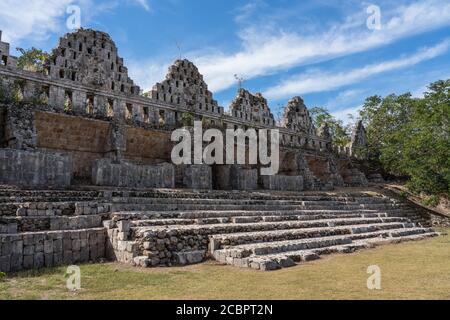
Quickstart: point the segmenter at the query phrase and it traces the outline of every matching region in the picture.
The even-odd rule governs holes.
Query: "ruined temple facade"
[[[311,118],[308,110],[302,98],[300,97],[295,97],[288,101],[288,104],[286,108],[285,107],[282,123],[283,126],[293,131],[305,133],[309,135],[315,135],[315,129]]]
[[[59,40],[59,44],[57,48],[53,50],[50,58],[47,62],[48,72],[53,79],[62,79],[69,80],[99,89],[108,90],[112,92],[119,92],[125,94],[138,95],[141,89],[129,78],[127,69],[123,63],[123,59],[119,57],[117,48],[108,34],[102,32],[91,30],[81,30],[76,33],[70,33]]]
[[[269,126],[275,126],[275,122],[273,114],[271,112],[266,99],[262,95],[261,93],[251,94],[248,90],[240,88],[237,95],[230,105],[230,112],[232,116],[239,118],[254,124]]]
[[[213,99],[213,94],[209,89],[198,69],[193,63],[187,60],[177,60],[169,69],[165,80],[161,83],[157,83],[153,88],[150,95],[153,100],[172,104],[191,112],[195,113],[199,112],[221,116],[223,113],[223,108],[218,106],[217,101]]]
[[[362,121],[358,121],[352,133],[351,141],[349,145],[350,153],[352,156],[360,159],[364,159],[367,155],[367,133]]]
[[[107,186],[215,188],[222,189],[247,189],[270,188],[296,190],[330,188],[355,179],[346,178],[352,168],[350,147],[337,149],[332,146],[329,129],[326,125],[316,130],[303,100],[299,97],[292,98],[285,108],[281,126],[277,126],[267,101],[260,93],[254,94],[243,88],[239,89],[227,112],[217,103],[197,67],[189,60],[177,60],[169,69],[165,79],[154,86],[150,92],[142,94],[140,88],[132,80],[115,44],[108,34],[99,31],[80,29],[61,38],[58,45],[52,52],[43,72],[24,71],[16,67],[15,59],[9,55],[9,44],[1,42],[0,46],[3,64],[0,68],[0,82],[3,102],[0,106],[0,147],[8,148],[8,154],[16,152],[20,157],[42,159],[25,162],[15,168],[13,163],[7,172],[0,172],[0,182],[20,176],[19,184],[67,186],[74,182]],[[170,152],[174,144],[170,137],[173,130],[180,126],[179,120],[187,114],[221,130],[226,128],[245,129],[278,129],[280,133],[281,155],[282,160],[280,174],[269,179],[260,177],[256,166],[209,166],[204,165],[178,168],[171,164]],[[353,140],[360,146],[365,143],[363,128],[359,127]],[[57,169],[50,163],[54,160],[61,164]],[[38,176],[30,179],[33,172]],[[12,170],[17,172],[9,176]]]
[[[368,184],[355,156],[365,149],[366,140],[364,126],[359,122],[348,148],[334,148],[326,123],[316,130],[303,100],[297,96],[288,101],[280,127],[275,121],[265,98],[241,88],[227,113],[218,105],[198,69],[188,60],[178,60],[169,69],[166,79],[144,95],[132,81],[113,41],[105,33],[82,29],[63,37],[42,72],[25,71],[16,67],[15,59],[9,55],[9,44],[0,41],[2,61],[0,70],[0,273],[107,260],[145,267],[182,265],[198,263],[211,257],[222,263],[261,270],[273,270],[318,258],[323,254],[353,251],[389,241],[415,240],[438,235],[427,227],[438,221],[383,195],[346,189],[327,192],[338,187],[360,187]],[[182,120],[187,117],[202,120],[203,126],[219,129],[278,129],[280,134],[280,169],[277,175],[262,176],[259,165],[174,165],[171,160],[173,130],[182,127],[193,128]]]

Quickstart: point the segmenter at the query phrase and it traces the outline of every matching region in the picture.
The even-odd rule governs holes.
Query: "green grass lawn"
[[[450,299],[450,236],[446,235],[429,240],[384,246],[347,255],[338,255],[326,256],[321,260],[273,272],[262,272],[225,266],[210,262],[199,265],[177,268],[140,269],[113,263],[81,265],[81,290],[75,293],[67,291],[65,284],[65,267],[25,272],[9,276],[0,283],[0,299]],[[366,284],[368,276],[366,268],[371,265],[378,265],[381,269],[382,275],[381,290],[368,290]]]

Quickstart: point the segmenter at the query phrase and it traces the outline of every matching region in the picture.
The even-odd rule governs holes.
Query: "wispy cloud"
[[[147,0],[132,0],[139,5],[147,11],[151,11],[149,10],[151,9],[149,4]]]
[[[256,10],[261,7],[266,6],[266,3],[262,0],[250,0],[245,4],[239,7],[235,10],[236,15],[235,16],[235,20],[237,23],[241,23],[246,21],[247,19],[251,17],[253,13],[255,13]]]
[[[436,57],[447,52],[450,46],[450,41],[448,39],[432,47],[422,49],[413,55],[399,59],[386,61],[376,64],[368,65],[360,68],[334,73],[319,71],[310,71],[303,74],[294,76],[267,90],[264,94],[269,98],[281,98],[308,93],[328,91],[352,84],[367,78],[381,73],[395,70],[418,64],[419,63]]]
[[[36,42],[46,41],[52,34],[59,34],[71,31],[66,28],[65,23],[71,13],[67,13],[67,8],[71,5],[78,5],[81,9],[81,14],[82,26],[91,22],[98,24],[94,20],[95,17],[105,12],[109,12],[117,8],[121,2],[126,2],[131,1],[139,5],[147,11],[151,11],[151,8],[147,0],[57,0],[0,0],[0,28],[3,32],[4,40],[17,43],[24,39],[32,39]]]
[[[26,37],[32,37],[38,40],[47,39],[50,32],[57,32],[61,27],[62,23],[61,19],[66,13],[67,6],[74,3],[74,0],[24,0],[20,1],[14,0],[2,0],[0,3],[0,28],[3,32],[6,41],[19,41]]]
[[[402,6],[383,13],[383,30],[375,31],[370,30],[365,27],[367,17],[363,15],[356,15],[341,24],[335,24],[327,30],[314,33],[304,34],[296,32],[286,32],[278,30],[265,30],[261,26],[249,27],[239,34],[242,41],[242,49],[234,53],[215,52],[214,54],[195,54],[191,57],[198,65],[213,90],[218,91],[226,89],[235,83],[234,74],[239,73],[248,79],[266,75],[296,66],[305,65],[355,53],[364,51],[392,43],[400,39],[450,25],[450,4],[435,0],[416,1],[406,6]]]
[[[129,71],[130,75],[136,82],[145,92],[150,90],[157,82],[161,82],[164,78],[167,72],[168,72],[169,64],[162,62],[159,63],[153,59],[149,60],[134,60],[130,59],[132,60],[127,60],[127,64]]]
[[[362,108],[361,104],[360,106],[352,107],[344,109],[339,110],[331,113],[337,119],[343,121],[344,124],[348,124],[353,122],[352,120],[356,119],[359,115],[359,112]]]

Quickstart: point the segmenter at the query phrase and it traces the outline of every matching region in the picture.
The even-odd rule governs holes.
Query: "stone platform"
[[[207,259],[215,259],[221,263],[261,270],[270,270],[287,267],[331,253],[346,253],[380,244],[422,239],[439,235],[430,228],[434,218],[409,205],[374,192],[351,191],[343,192],[323,192],[231,191],[149,190],[101,189],[93,187],[76,190],[25,190],[9,187],[0,189],[0,270],[4,272],[104,260],[117,261],[143,267],[183,265],[202,262]]]

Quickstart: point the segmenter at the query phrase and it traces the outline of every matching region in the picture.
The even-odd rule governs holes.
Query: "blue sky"
[[[236,73],[246,79],[243,85],[253,92],[262,92],[267,98],[274,114],[278,114],[289,98],[298,95],[303,97],[308,107],[319,106],[326,107],[340,119],[347,120],[347,114],[356,112],[368,95],[411,92],[418,97],[430,82],[450,77],[450,0],[346,1],[262,0],[23,0],[1,0],[0,5],[0,26],[4,40],[11,42],[12,47],[38,47],[49,51],[56,46],[58,38],[68,31],[65,23],[69,15],[66,10],[69,5],[78,5],[81,9],[82,26],[108,32],[116,43],[133,79],[146,91],[155,83],[163,79],[168,67],[180,54],[176,44],[180,44],[182,57],[190,59],[199,67],[220,105],[227,108],[237,89]],[[370,5],[376,5],[380,10],[380,29],[367,28],[367,20],[372,18],[373,11],[367,12]]]

